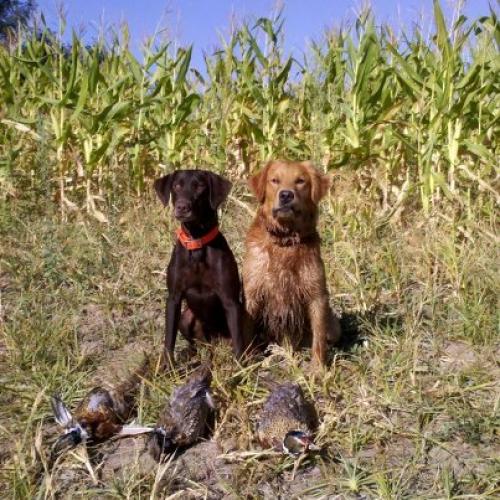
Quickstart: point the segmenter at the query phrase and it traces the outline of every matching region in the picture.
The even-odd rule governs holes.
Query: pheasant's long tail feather
[[[114,390],[117,394],[126,395],[131,395],[137,391],[141,382],[147,375],[151,366],[151,361],[149,356],[145,354],[144,359],[140,366],[133,371],[126,379],[115,387]]]
[[[133,424],[129,424],[131,425],[126,425],[122,427],[122,428],[119,432],[115,437],[117,438],[130,437],[140,435],[147,434],[155,432],[155,427],[137,426]]]

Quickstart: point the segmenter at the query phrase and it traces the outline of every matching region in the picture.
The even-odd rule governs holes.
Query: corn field
[[[310,159],[334,173],[350,172],[356,177],[358,187],[374,196],[387,216],[408,203],[427,213],[447,202],[467,211],[472,199],[490,214],[500,201],[498,190],[499,128],[500,28],[494,11],[474,22],[458,15],[447,25],[438,1],[434,2],[434,25],[396,36],[390,26],[379,26],[369,10],[362,11],[350,27],[329,31],[301,54],[286,55],[283,46],[286,24],[282,16],[239,25],[215,53],[204,55],[205,68],[191,67],[192,47],[177,47],[171,42],[153,38],[144,46],[141,58],[131,51],[126,27],[88,47],[74,33],[70,45],[62,42],[64,23],[57,34],[42,26],[31,33],[17,32],[16,43],[0,47],[0,184],[4,201],[41,189],[58,204],[62,213],[83,209],[104,220],[98,206],[124,193],[139,194],[150,188],[150,179],[164,169],[194,166],[210,167],[233,178],[244,178],[270,157]]]

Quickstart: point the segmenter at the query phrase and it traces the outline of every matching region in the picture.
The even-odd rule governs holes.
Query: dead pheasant
[[[113,361],[106,366],[106,373],[102,377],[97,374],[98,385],[88,392],[72,413],[59,397],[54,395],[51,402],[55,420],[64,430],[64,434],[58,438],[53,447],[52,453],[53,459],[81,443],[91,442],[96,443],[102,442],[114,436],[129,436],[151,432],[151,428],[125,425],[135,412],[135,401],[141,382],[146,375],[149,368],[149,361],[147,355],[142,351],[127,352],[125,357],[116,356]]]
[[[195,372],[185,385],[176,388],[161,414],[149,444],[150,453],[158,462],[164,454],[169,453],[178,448],[184,448],[193,444],[205,435],[207,427],[207,421],[214,406],[210,391],[212,376],[209,366],[204,365]]]
[[[317,416],[313,405],[305,398],[302,390],[298,384],[292,383],[285,383],[275,387],[266,400],[259,418],[257,431],[258,438],[262,446],[293,455],[297,455],[312,450],[320,449],[313,444],[313,436],[317,423]]]

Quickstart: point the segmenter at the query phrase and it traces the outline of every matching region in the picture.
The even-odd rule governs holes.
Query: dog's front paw
[[[165,372],[169,372],[175,369],[175,360],[174,353],[172,352],[166,352],[164,351],[161,356],[159,365],[160,365],[161,370]]]
[[[194,345],[190,345],[178,351],[177,360],[178,365],[180,365],[184,366],[189,364],[193,359],[197,353],[197,349]]]

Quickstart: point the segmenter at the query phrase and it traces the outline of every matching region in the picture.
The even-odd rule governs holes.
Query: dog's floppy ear
[[[305,166],[310,176],[311,182],[311,197],[312,201],[316,204],[326,195],[331,187],[332,183],[332,179],[328,174],[324,174],[319,171],[310,161],[301,162],[301,164]]]
[[[173,181],[175,176],[175,172],[154,180],[154,188],[158,196],[164,205],[167,206],[169,202],[171,190],[172,189]]]
[[[225,201],[229,193],[232,186],[231,182],[219,175],[212,172],[207,172],[208,177],[209,191],[209,196],[210,206],[215,210]]]
[[[258,200],[260,204],[264,203],[265,199],[266,185],[268,173],[269,169],[273,162],[269,161],[261,171],[249,178],[248,184],[251,190],[254,194]]]

